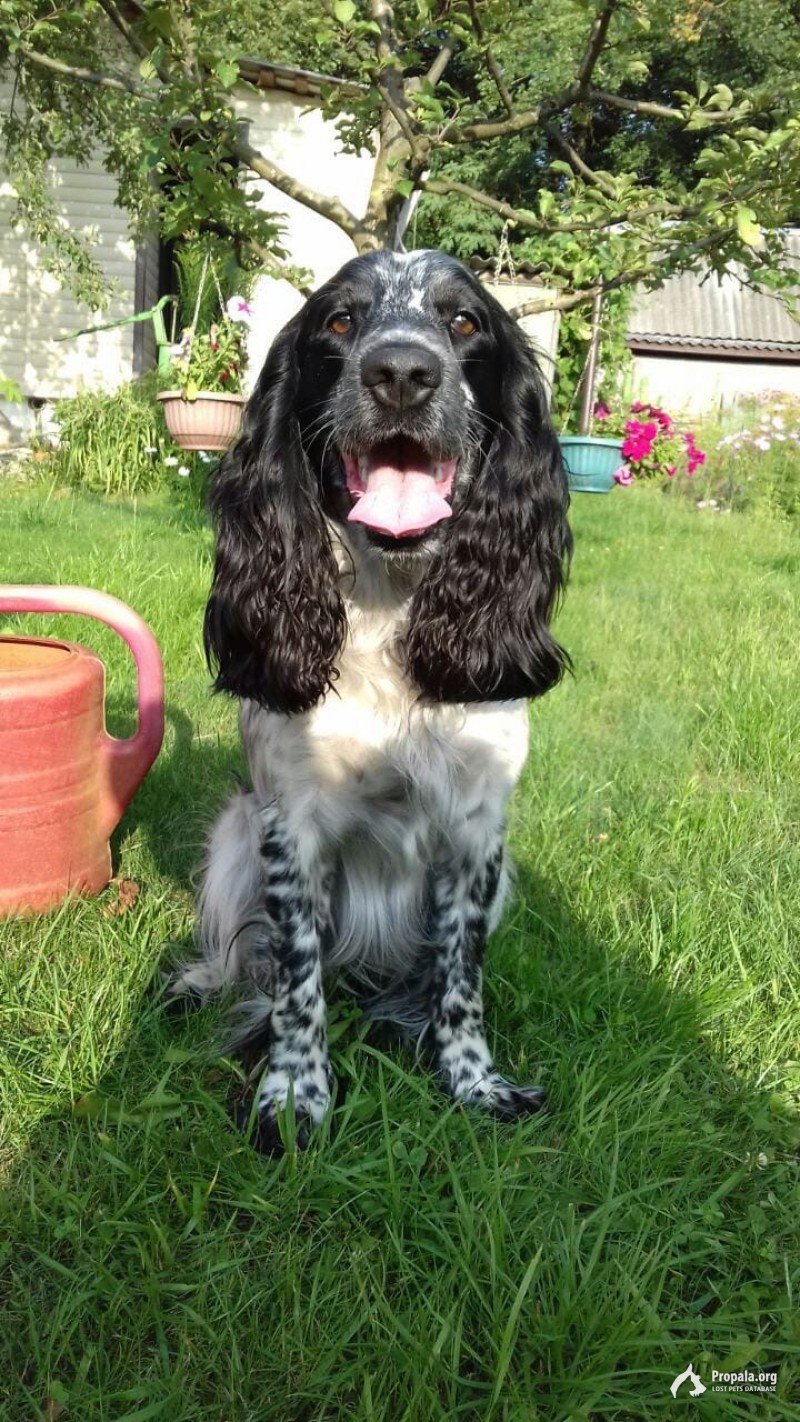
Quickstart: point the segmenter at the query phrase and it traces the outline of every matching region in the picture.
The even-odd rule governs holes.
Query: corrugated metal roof
[[[755,291],[743,285],[741,268],[733,266],[720,282],[715,274],[682,274],[671,277],[660,289],[653,291],[637,289],[628,322],[629,344],[692,349],[703,347],[722,351],[800,354],[800,323],[791,316],[779,298],[764,290]],[[800,279],[800,231],[794,230],[786,233],[786,242],[792,265],[797,267]]]

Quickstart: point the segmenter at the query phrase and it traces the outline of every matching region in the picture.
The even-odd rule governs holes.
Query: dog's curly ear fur
[[[567,521],[568,487],[558,442],[549,420],[545,391],[536,361],[516,323],[498,309],[495,318],[502,325],[502,414],[482,466],[445,528],[442,546],[413,598],[406,642],[407,668],[425,696],[444,703],[536,697],[558,682],[570,659],[550,634],[549,622],[565,579],[572,541]]]
[[[346,616],[338,585],[338,572],[314,477],[303,450],[294,407],[299,379],[297,349],[301,322],[297,316],[275,341],[245,412],[243,434],[222,460],[211,487],[210,504],[217,535],[213,584],[205,616],[204,639],[209,666],[217,668],[215,687],[279,712],[296,713],[312,708],[327,692],[336,676],[336,662],[346,631]]]

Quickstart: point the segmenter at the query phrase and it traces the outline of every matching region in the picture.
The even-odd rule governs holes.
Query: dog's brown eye
[[[474,334],[477,329],[477,323],[467,312],[460,312],[455,315],[450,324],[452,331],[459,336],[464,337],[468,337]]]
[[[352,326],[352,319],[348,312],[338,312],[328,321],[328,330],[334,334],[339,335],[344,335],[348,333]]]

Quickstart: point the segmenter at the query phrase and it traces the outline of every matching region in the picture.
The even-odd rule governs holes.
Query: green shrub
[[[216,460],[207,455],[191,455],[175,447],[167,433],[160,407],[156,400],[157,381],[154,373],[122,387],[112,393],[85,393],[57,403],[54,414],[60,428],[59,442],[41,468],[61,483],[106,495],[130,496],[162,488],[171,488],[181,500],[198,501],[204,490],[207,474]]]
[[[732,428],[709,443],[710,449],[707,467],[688,492],[699,502],[721,509],[758,510],[792,520],[800,519],[800,403],[782,395],[769,394],[742,408]]]

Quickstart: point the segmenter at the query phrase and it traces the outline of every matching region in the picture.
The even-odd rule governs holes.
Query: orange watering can
[[[124,638],[134,655],[138,678],[138,729],[133,737],[124,741],[110,736],[105,729],[103,662],[91,649],[61,640],[0,635],[0,915],[43,910],[57,905],[69,893],[96,894],[111,879],[110,835],[160,751],[164,726],[163,670],[159,648],[151,631],[129,607],[110,595],[82,587],[0,585],[0,613],[73,613],[86,615],[108,624]]]

